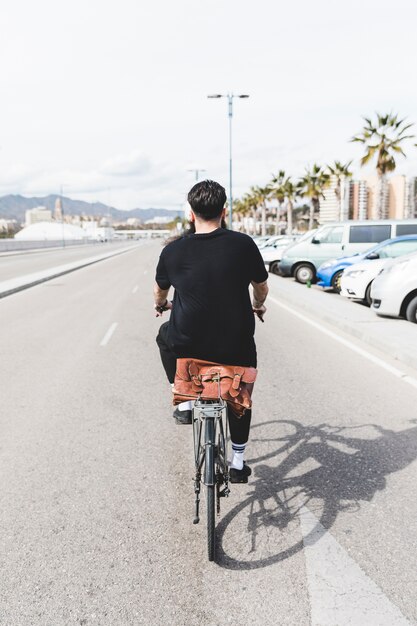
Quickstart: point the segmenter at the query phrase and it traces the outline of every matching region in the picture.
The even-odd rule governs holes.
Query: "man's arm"
[[[251,284],[253,288],[253,296],[252,307],[255,312],[263,316],[266,311],[266,306],[265,308],[264,303],[267,297],[269,289],[266,281],[259,283],[252,281]]]
[[[157,317],[162,316],[163,311],[158,311],[158,307],[168,309],[172,309],[172,304],[168,301],[168,297],[169,289],[161,289],[155,281],[154,288],[154,299],[156,314]]]

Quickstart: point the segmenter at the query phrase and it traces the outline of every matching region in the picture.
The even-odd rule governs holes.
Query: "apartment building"
[[[328,222],[342,221],[348,219],[394,219],[417,218],[417,177],[406,177],[402,175],[397,175],[386,178],[381,184],[376,175],[367,177],[361,180],[342,180],[340,201],[337,196],[337,180],[332,176],[331,185],[325,190],[325,196],[320,203],[320,224]],[[382,212],[378,213],[378,202],[382,203]]]
[[[343,221],[349,218],[349,212],[350,192],[349,181],[346,177],[342,177],[339,184],[337,177],[332,175],[330,178],[330,184],[324,191],[324,196],[320,201],[320,224],[337,221]]]
[[[387,219],[391,217],[389,214],[390,190],[390,179],[386,178],[380,181],[377,175],[373,175],[363,178],[366,184],[368,189],[367,214],[364,219]],[[378,205],[381,205],[380,214],[378,211]]]
[[[417,177],[409,177],[405,184],[404,210],[404,218],[417,218]]]
[[[355,219],[362,220],[367,219],[369,189],[366,181],[362,180],[357,181],[350,181],[349,186],[349,219]]]
[[[43,206],[39,206],[32,209],[26,210],[25,215],[25,227],[35,223],[44,222],[52,222],[52,211]]]

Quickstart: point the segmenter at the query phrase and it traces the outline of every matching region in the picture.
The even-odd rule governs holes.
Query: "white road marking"
[[[319,323],[310,318],[278,300],[272,296],[267,298],[279,306],[305,322],[309,324],[323,333],[342,344],[358,354],[384,369],[417,389],[417,379],[413,378],[397,368],[387,363],[382,359],[357,346],[352,342],[340,336],[334,332],[326,328]]]
[[[134,294],[138,291],[138,287],[137,285],[133,288],[132,293],[133,294]]]
[[[100,343],[100,346],[106,346],[110,340],[118,324],[117,322],[114,322],[109,328]]]
[[[308,589],[310,597],[312,626],[363,626],[411,626],[410,622],[406,619],[398,608],[390,601],[376,584],[349,555],[346,551],[320,523],[309,509],[302,507],[300,514],[300,524],[303,537]]]

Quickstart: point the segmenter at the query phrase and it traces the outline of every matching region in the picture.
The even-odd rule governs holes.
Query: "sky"
[[[206,170],[200,175],[228,186],[228,123],[226,99],[207,99],[207,94],[248,93],[250,98],[233,100],[233,195],[239,197],[253,185],[264,185],[279,168],[296,177],[302,175],[306,166],[353,159],[354,176],[360,176],[361,147],[348,141],[362,126],[362,116],[393,111],[417,124],[417,91],[415,79],[417,4],[414,0],[353,0],[343,3],[332,0],[152,0],[3,0],[0,9],[1,36],[0,41],[0,196],[11,192],[34,197],[62,191],[67,196],[92,202],[101,201],[121,209],[154,207],[180,209],[194,180],[193,167]],[[407,159],[398,159],[397,173],[417,175],[417,149],[410,143]]]

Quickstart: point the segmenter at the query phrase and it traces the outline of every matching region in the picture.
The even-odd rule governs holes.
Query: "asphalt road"
[[[170,395],[154,342],[160,321],[153,316],[151,289],[159,244],[142,247],[0,300],[0,402],[0,623],[7,626],[116,625],[215,625],[232,624],[320,626],[416,624],[417,450],[416,387],[393,375],[374,352],[372,361],[271,301],[264,324],[257,327],[260,376],[255,391],[254,424],[247,458],[254,470],[251,483],[234,487],[219,520],[219,563],[207,563],[204,524],[193,526],[192,448],[190,428],[176,426],[171,416]],[[417,378],[417,372],[408,370],[410,380]]]
[[[128,247],[130,242],[118,242],[95,244],[88,244],[57,249],[33,250],[10,254],[0,255],[0,282],[35,272],[46,270],[56,266],[78,261],[84,258],[104,254],[108,251],[114,251]],[[135,241],[133,245],[139,245],[139,241]]]

